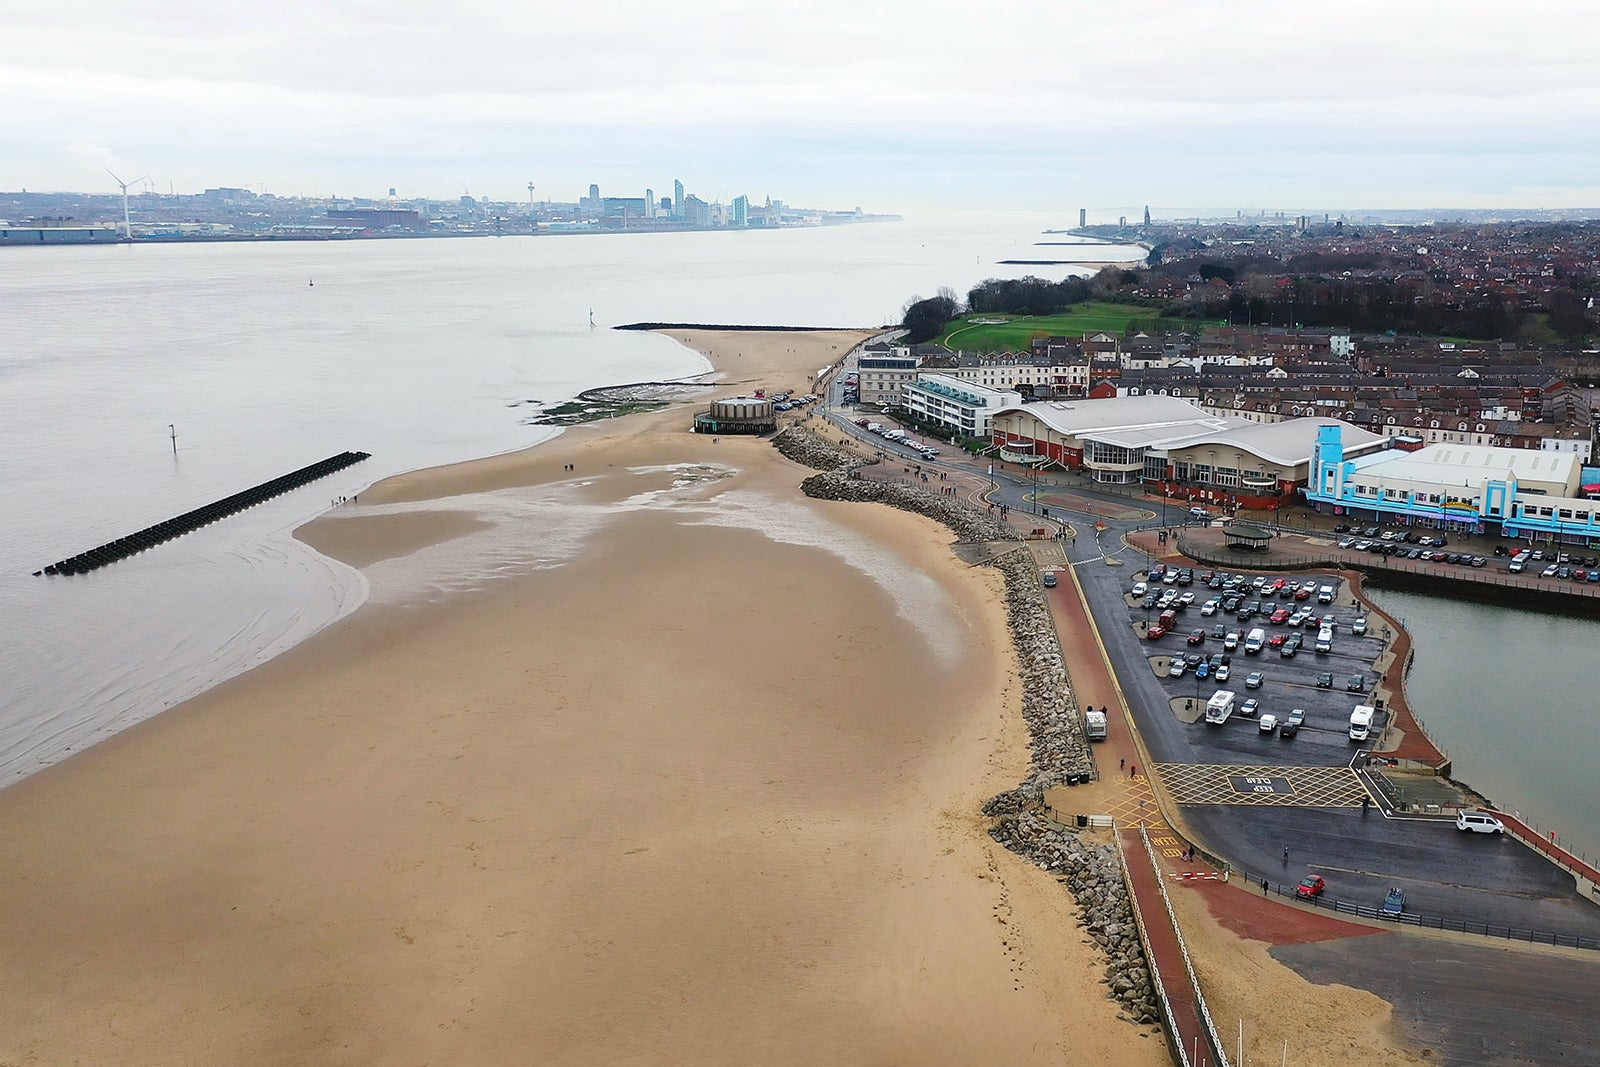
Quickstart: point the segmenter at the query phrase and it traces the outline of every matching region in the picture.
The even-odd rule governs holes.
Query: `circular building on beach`
[[[709,410],[695,414],[692,430],[697,433],[708,433],[724,435],[758,435],[776,431],[776,417],[774,403],[771,399],[759,397],[733,397],[713,401]]]

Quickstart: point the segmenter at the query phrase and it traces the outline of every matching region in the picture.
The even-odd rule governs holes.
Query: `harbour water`
[[[1586,677],[1600,641],[1600,621],[1494,606],[1369,586],[1367,591],[1381,607],[1403,621],[1414,642],[1415,656],[1407,681],[1407,697],[1435,743],[1453,760],[1453,776],[1483,794],[1502,809],[1515,811],[1592,862],[1600,859],[1600,778],[1594,771],[1600,756],[1600,709]]]
[[[236,245],[109,246],[11,250],[0,256],[0,745],[0,784],[10,782],[261,662],[359,606],[367,592],[360,574],[303,548],[292,529],[383,476],[534,445],[555,431],[526,424],[530,415],[592,386],[688,376],[705,370],[704,360],[663,337],[604,328],[641,320],[866,327],[897,319],[906,298],[995,276],[1065,276],[1071,268],[997,265],[1001,258],[1028,258],[1051,218],[988,218],[786,231]],[[369,451],[372,460],[83,578],[32,577],[41,566],[347,449]],[[1142,250],[1095,247],[1105,259],[1134,258]]]

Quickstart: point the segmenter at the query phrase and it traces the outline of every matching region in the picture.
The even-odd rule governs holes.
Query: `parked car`
[[[1260,707],[1260,701],[1256,698],[1248,698],[1238,707],[1238,714],[1244,717],[1253,718],[1258,714]]]
[[[1146,634],[1147,639],[1154,640],[1163,637],[1167,632],[1166,628],[1159,623],[1150,626]]]
[[[1157,594],[1153,593],[1147,593],[1142,602],[1142,606],[1146,609],[1152,608],[1157,604],[1159,599]]]
[[[1295,708],[1282,721],[1279,732],[1281,737],[1292,737],[1298,730],[1305,720],[1306,714],[1305,709]]]
[[[1230,664],[1223,663],[1214,669],[1213,675],[1216,682],[1223,683],[1228,681],[1231,671]]]
[[[1241,635],[1239,631],[1229,631],[1224,638],[1223,643],[1223,648],[1228,651],[1236,650],[1241,640]]]
[[[1264,680],[1264,673],[1259,671],[1254,671],[1247,676],[1245,682],[1245,687],[1249,689],[1256,689],[1260,688]]]
[[[1269,617],[1269,622],[1276,625],[1281,625],[1289,618],[1290,612],[1288,608],[1280,607],[1274,610]]]
[[[1208,661],[1203,661],[1195,667],[1196,675],[1197,679],[1203,679],[1209,677],[1211,670],[1210,665]]]
[[[1350,677],[1346,685],[1347,692],[1364,692],[1366,687],[1365,679],[1363,675],[1356,675]]]
[[[1405,895],[1402,889],[1398,887],[1391,887],[1388,892],[1380,913],[1380,917],[1397,919],[1403,914],[1405,907]]]
[[[1331,689],[1333,685],[1333,676],[1331,672],[1323,672],[1318,675],[1316,682],[1317,687],[1327,689]]]
[[[1205,601],[1201,608],[1200,614],[1203,616],[1210,616],[1215,614],[1221,603],[1221,597],[1212,597]]]
[[[1282,646],[1288,637],[1287,633],[1281,632],[1274,632],[1268,640],[1269,647],[1277,648]]]
[[[1188,665],[1184,658],[1180,656],[1174,656],[1169,665],[1168,676],[1172,678],[1181,678],[1187,669]]]
[[[1504,824],[1498,819],[1484,812],[1462,810],[1457,813],[1456,825],[1457,829],[1466,832],[1493,833],[1505,833]]]
[[[1357,636],[1364,635],[1367,630],[1367,619],[1365,615],[1356,617],[1352,624],[1352,633]]]
[[[1148,584],[1143,581],[1138,581],[1133,584],[1129,594],[1136,597],[1144,597],[1148,592]]]
[[[1326,884],[1324,879],[1320,876],[1314,875],[1307,875],[1296,888],[1296,895],[1302,898],[1311,899],[1322,895],[1325,891]]]
[[[1276,729],[1277,723],[1275,715],[1268,713],[1260,716],[1258,723],[1259,732],[1264,733],[1272,733]]]
[[[1054,572],[1048,571],[1043,574],[1042,583],[1045,587],[1055,587],[1057,584],[1057,577]]]
[[[1192,645],[1200,645],[1205,639],[1206,635],[1204,630],[1196,628],[1189,633],[1187,640],[1187,644]]]
[[[1289,636],[1280,649],[1280,656],[1283,658],[1293,658],[1303,644],[1303,635],[1299,633],[1294,633]]]

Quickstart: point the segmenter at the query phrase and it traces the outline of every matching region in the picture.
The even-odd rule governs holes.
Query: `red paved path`
[[[1169,1040],[1185,1051],[1194,1067],[1215,1063],[1199,1012],[1196,990],[1190,980],[1176,931],[1162,897],[1157,875],[1141,835],[1136,829],[1119,829],[1119,838],[1126,857],[1129,885],[1144,930],[1150,966],[1161,986],[1176,1032],[1169,1032]]]

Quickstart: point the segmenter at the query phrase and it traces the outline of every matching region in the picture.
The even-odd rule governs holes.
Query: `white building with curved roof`
[[[1018,405],[992,414],[992,438],[1003,459],[1083,471],[1098,484],[1157,484],[1167,492],[1195,499],[1270,508],[1305,484],[1320,427],[1338,422],[1328,418],[1302,418],[1267,424],[1213,414],[1176,397],[1145,395]],[[1346,425],[1346,454],[1361,454],[1386,447],[1385,437]]]

